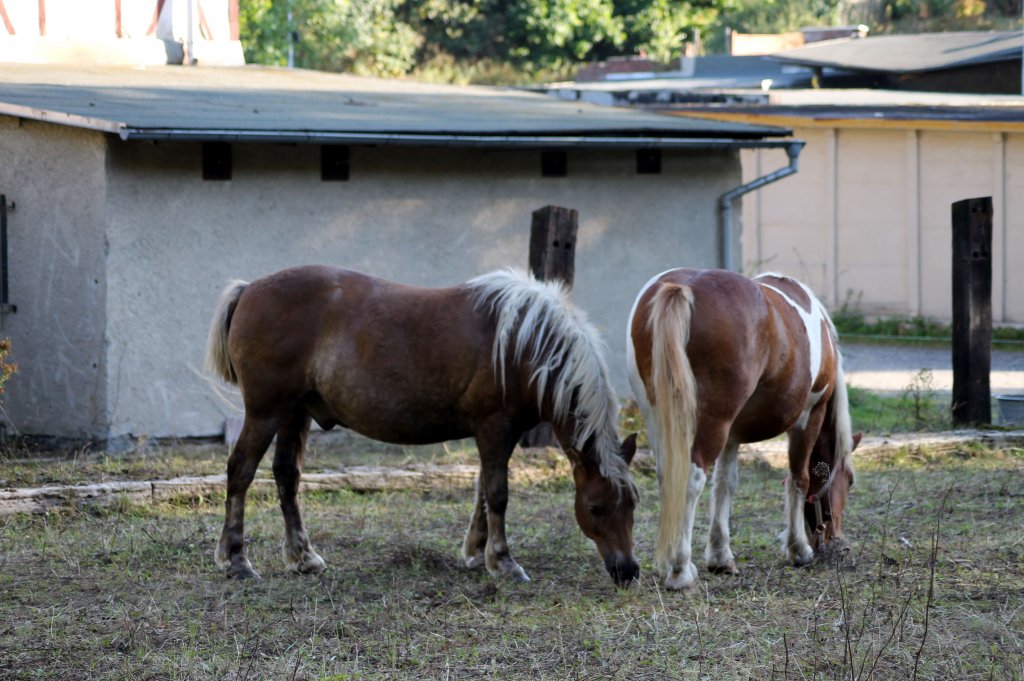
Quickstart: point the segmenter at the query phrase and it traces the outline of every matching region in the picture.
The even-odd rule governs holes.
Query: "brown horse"
[[[651,444],[656,451],[662,502],[656,560],[669,588],[686,588],[694,583],[698,572],[690,557],[695,505],[714,463],[709,534],[705,554],[708,570],[735,574],[737,570],[729,542],[729,514],[736,486],[738,444],[764,440],[787,432],[789,445],[789,472],[786,495],[786,528],[782,536],[785,553],[795,565],[808,564],[817,549],[842,536],[842,512],[854,475],[851,455],[861,435],[852,435],[846,386],[835,329],[825,309],[806,286],[790,278],[768,273],[752,280],[729,271],[677,269],[655,276],[639,293],[628,324],[627,357],[631,385],[647,421]]]
[[[339,424],[376,440],[402,444],[424,444],[474,436],[481,461],[475,507],[461,552],[469,567],[484,565],[494,575],[529,580],[510,554],[503,527],[508,495],[507,465],[520,435],[542,421],[552,421],[559,442],[572,463],[576,492],[575,512],[582,531],[595,543],[609,573],[619,585],[631,582],[640,572],[633,554],[632,526],[636,491],[627,469],[635,451],[635,435],[618,444],[617,405],[597,332],[569,302],[563,288],[513,271],[497,271],[450,288],[414,288],[336,267],[306,266],[281,271],[251,283],[232,282],[223,293],[214,315],[207,350],[207,365],[217,375],[240,386],[246,413],[240,437],[227,462],[226,518],[214,559],[233,578],[257,577],[244,550],[244,508],[246,492],[273,437],[277,437],[273,470],[285,523],[284,558],[291,570],[319,573],[326,565],[308,541],[296,498],[306,438],[313,418],[325,430]]]

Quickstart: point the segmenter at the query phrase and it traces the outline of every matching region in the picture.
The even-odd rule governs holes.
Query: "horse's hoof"
[[[244,562],[237,562],[228,567],[226,571],[226,576],[230,579],[242,580],[247,579],[261,580],[261,576],[253,569],[247,559],[243,559]]]
[[[476,569],[485,566],[486,562],[485,557],[481,554],[477,555],[465,557],[465,563],[468,569]]]
[[[521,567],[517,566],[517,569],[503,576],[506,578],[516,582],[525,583],[532,581],[528,575]]]
[[[740,572],[734,561],[729,561],[726,563],[713,565],[708,563],[707,568],[708,572],[714,574],[738,575]]]
[[[326,569],[326,563],[319,555],[314,552],[310,551],[305,554],[301,560],[289,563],[288,567],[293,571],[302,574],[319,575]]]
[[[532,581],[531,579],[523,569],[523,568],[513,561],[509,561],[502,564],[498,571],[497,576],[500,578],[523,583]]]
[[[665,578],[665,588],[671,590],[685,590],[690,588],[696,583],[697,577],[697,568],[692,562],[680,570],[675,570]]]
[[[794,567],[805,567],[813,561],[814,557],[814,552],[809,546],[801,547],[800,548],[792,547],[788,550],[788,557]]]

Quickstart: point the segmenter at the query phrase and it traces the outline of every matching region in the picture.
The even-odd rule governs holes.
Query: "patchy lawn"
[[[952,448],[908,447],[861,456],[845,522],[853,550],[843,562],[795,569],[782,563],[776,536],[782,527],[782,472],[756,456],[744,458],[732,524],[740,577],[702,574],[698,589],[686,594],[663,592],[650,572],[658,497],[651,472],[637,475],[643,494],[634,532],[644,572],[639,585],[618,592],[573,519],[571,481],[563,475],[541,485],[512,488],[507,527],[514,554],[535,581],[527,584],[496,582],[483,572],[464,569],[457,554],[471,509],[471,491],[305,494],[302,499],[311,539],[330,567],[318,578],[286,574],[279,553],[282,522],[274,497],[263,493],[250,497],[247,531],[251,559],[264,581],[227,582],[210,558],[222,521],[222,500],[182,499],[150,508],[127,505],[0,519],[0,678],[21,679],[637,679],[894,679],[1010,679],[1024,676],[1024,449],[971,444]],[[222,473],[224,455],[201,450],[174,454],[185,460],[213,458]],[[699,555],[706,530],[706,491],[696,533]],[[428,456],[472,460],[472,452],[441,449]],[[11,464],[0,461],[0,478],[10,479]]]

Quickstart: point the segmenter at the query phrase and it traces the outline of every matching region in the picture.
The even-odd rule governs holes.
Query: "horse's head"
[[[847,456],[836,456],[835,438],[822,437],[818,441],[826,446],[816,446],[812,454],[810,465],[811,490],[804,508],[804,514],[809,530],[811,545],[816,552],[822,550],[832,542],[843,538],[842,523],[842,516],[849,490],[854,482],[854,472]],[[851,454],[861,441],[862,433],[857,433],[852,436]]]
[[[629,480],[614,480],[602,474],[598,457],[591,452],[568,451],[572,463],[576,491],[575,510],[577,521],[584,534],[594,542],[611,576],[619,586],[627,586],[639,576],[639,566],[633,554],[632,528],[636,489]],[[617,454],[628,466],[636,452],[636,434],[631,434],[622,444]]]

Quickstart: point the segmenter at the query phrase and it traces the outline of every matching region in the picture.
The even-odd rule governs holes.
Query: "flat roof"
[[[124,139],[165,139],[370,144],[463,144],[483,146],[729,146],[782,145],[782,140],[766,141],[791,134],[784,128],[663,115],[626,108],[613,108],[507,88],[426,84],[409,80],[382,79],[264,66],[220,67],[163,66],[144,67],[0,64],[0,114],[113,133]]]
[[[842,70],[890,73],[909,73],[933,71],[1008,60],[1020,60],[1024,41],[1021,31],[972,31],[871,36],[864,38],[844,38],[811,43],[802,47],[772,54],[773,58],[785,63],[813,67],[828,67]]]
[[[984,95],[860,89],[810,89],[806,90],[772,90],[767,93],[750,94],[742,101],[738,91],[730,102],[718,103],[652,104],[647,109],[668,113],[736,122],[758,123],[794,127],[837,127],[921,129],[1006,132],[1024,132],[1024,97],[1017,95]]]

